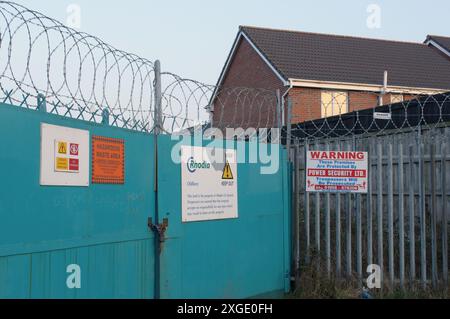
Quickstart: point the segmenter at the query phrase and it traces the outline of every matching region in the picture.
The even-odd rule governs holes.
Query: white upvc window
[[[403,94],[391,94],[390,100],[391,104],[403,102],[404,98]]]
[[[336,115],[340,115],[348,112],[348,93],[344,91],[321,91],[321,116],[322,118]]]

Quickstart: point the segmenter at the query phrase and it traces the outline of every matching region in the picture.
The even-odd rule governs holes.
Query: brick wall
[[[378,105],[378,94],[376,93],[368,92],[364,92],[350,91],[349,93],[348,91],[349,107],[349,112],[365,109],[370,108],[372,108]]]
[[[282,82],[271,69],[246,40],[242,38],[236,49],[235,54],[231,61],[227,72],[223,80],[221,89],[214,102],[214,106],[213,121],[215,126],[220,127],[272,127],[276,121],[276,90],[279,89],[283,92],[284,87]]]
[[[321,118],[321,90],[312,88],[301,88],[295,87],[290,90],[288,94],[292,101],[292,123],[297,123],[309,120]]]

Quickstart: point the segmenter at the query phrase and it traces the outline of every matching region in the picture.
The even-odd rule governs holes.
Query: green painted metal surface
[[[166,218],[170,221],[161,253],[154,235],[147,227],[148,218],[156,219],[154,183],[154,136],[152,135],[20,108],[0,103],[0,255],[0,298],[241,298],[271,294],[281,294],[288,291],[290,278],[290,198],[286,152],[277,145],[272,145],[272,151],[280,154],[280,169],[273,175],[260,175],[261,163],[239,163],[238,199],[239,217],[235,219],[181,223],[181,166],[171,161],[171,152],[175,142],[165,135],[158,136],[158,190],[159,224]],[[41,122],[57,125],[89,130],[90,134],[125,139],[125,185],[92,184],[88,187],[39,186],[40,150],[40,126]],[[69,289],[66,284],[67,277],[66,266],[77,263],[81,268],[81,289]],[[246,142],[238,142],[241,147],[248,149]]]
[[[154,216],[153,167],[153,135],[104,126],[6,105],[0,105],[0,229],[0,298],[154,298],[154,236],[147,228],[147,218]],[[88,187],[72,187],[40,186],[39,180],[40,168],[40,122],[88,130],[90,134],[125,139],[126,179],[124,185],[110,185],[92,184]],[[68,275],[65,268],[71,264],[78,264],[81,269],[81,289],[68,289],[66,282]]]
[[[289,290],[290,262],[290,222],[288,189],[286,152],[277,144],[270,145],[273,152],[278,152],[280,157],[280,169],[274,174],[262,175],[260,171],[261,163],[238,163],[238,196],[239,218],[231,219],[181,223],[181,168],[171,160],[171,149],[177,143],[168,136],[159,136],[159,170],[158,195],[160,218],[168,218],[169,224],[161,256],[161,276],[160,281],[162,298],[244,298],[276,293],[280,295]],[[245,149],[246,155],[250,152],[248,143],[238,141],[235,147],[238,151]]]

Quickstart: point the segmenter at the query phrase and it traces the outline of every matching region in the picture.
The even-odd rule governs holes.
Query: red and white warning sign
[[[367,162],[368,153],[355,151],[307,151],[306,184],[306,191],[311,192],[340,192],[367,193],[367,169],[368,171]]]

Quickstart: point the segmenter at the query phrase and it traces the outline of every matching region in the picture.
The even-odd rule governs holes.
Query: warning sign
[[[70,145],[70,155],[76,155],[77,157],[78,153],[78,146],[79,148],[78,144],[72,143]]]
[[[92,136],[92,183],[111,184],[124,184],[124,167],[125,161],[124,156],[125,150],[124,152],[125,145],[122,139],[111,138],[98,136]]]
[[[67,152],[67,143],[65,142],[58,142],[58,146],[57,147],[58,149],[58,153],[61,154],[66,154]]]
[[[67,141],[55,140],[55,153],[54,158],[55,172],[79,173],[79,164],[73,165],[73,163],[79,163],[78,144]],[[72,152],[72,148],[68,154],[67,145],[77,145],[77,152]]]
[[[41,151],[40,174],[40,185],[65,186],[89,186],[89,131],[42,123],[41,126]]]
[[[66,158],[56,157],[56,170],[59,171],[67,171],[68,169],[68,159]]]
[[[236,150],[232,149],[221,149],[215,148],[213,153],[211,148],[185,146],[181,146],[182,208],[182,222],[200,221],[233,218],[238,218],[238,199],[237,186],[238,178],[236,156]],[[221,155],[214,158],[210,157],[212,153]]]
[[[231,168],[228,162],[227,161],[224,167],[222,175],[222,179],[231,179],[231,180],[233,179],[233,175],[231,169]]]
[[[367,193],[367,160],[368,152],[335,151],[307,151],[306,191],[311,192],[342,192]]]

